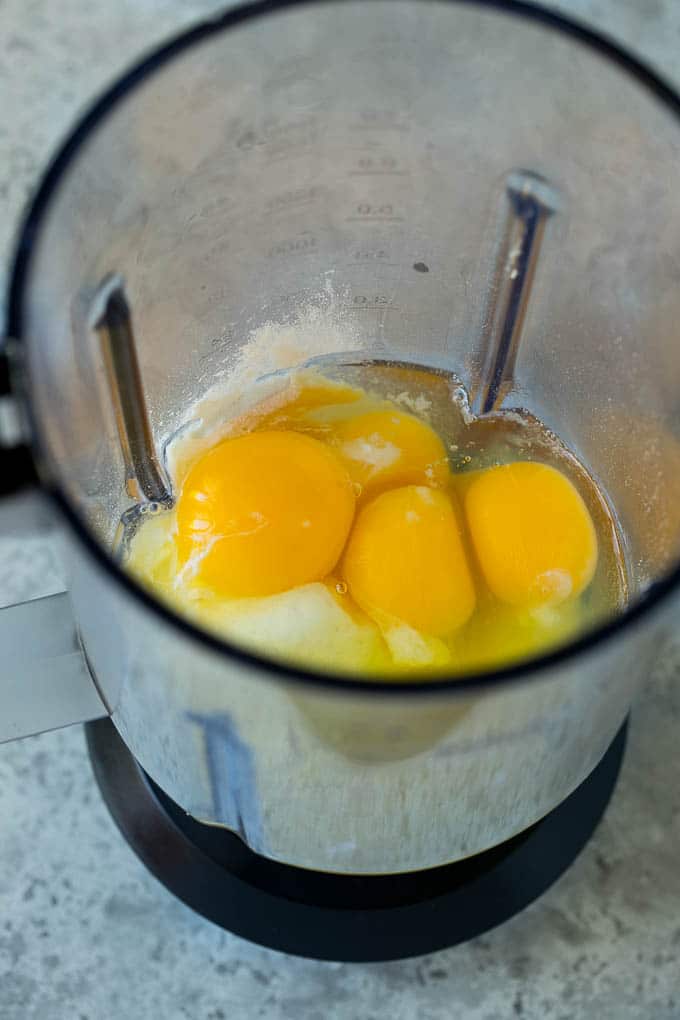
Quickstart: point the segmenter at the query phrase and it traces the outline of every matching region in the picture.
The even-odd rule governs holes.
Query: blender
[[[6,349],[13,387],[3,417],[5,488],[38,480],[66,522],[70,592],[1,611],[0,629],[11,655],[3,683],[2,740],[85,721],[95,775],[115,820],[146,864],[175,894],[216,922],[265,945],[320,958],[370,960],[424,953],[473,936],[519,911],[562,873],[594,830],[613,789],[623,750],[625,718],[676,611],[680,517],[677,484],[680,372],[673,335],[680,308],[675,175],[680,149],[679,98],[649,71],[611,43],[560,17],[519,1],[254,3],[203,22],[145,58],[86,113],[47,171],[20,233],[11,285]],[[612,501],[624,540],[631,595],[625,610],[548,655],[485,673],[395,684],[296,668],[238,648],[176,615],[127,574],[113,554],[119,522],[134,509],[170,499],[163,447],[218,373],[233,373],[254,329],[325,303],[351,324],[366,362],[422,366],[435,379],[460,378],[481,424],[488,414],[526,407],[566,442]]]

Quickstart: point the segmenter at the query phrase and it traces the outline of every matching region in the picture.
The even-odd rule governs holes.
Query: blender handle
[[[2,657],[0,669],[0,743],[108,715],[108,710],[93,680],[79,640],[68,593],[60,593],[0,609],[0,646]],[[38,494],[37,474],[29,446],[25,441],[19,412],[10,388],[6,352],[0,352],[0,496],[24,490]]]
[[[60,593],[0,609],[0,644],[3,659],[0,674],[0,743],[74,724],[101,718],[110,714],[93,680],[79,640],[68,593]]]

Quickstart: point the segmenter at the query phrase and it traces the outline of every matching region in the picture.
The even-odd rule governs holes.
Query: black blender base
[[[543,893],[570,865],[594,831],[613,793],[624,752],[627,725],[623,726],[594,772],[560,805],[530,829],[499,846],[461,862],[418,872],[389,876],[354,877],[322,873],[273,862],[250,851],[238,837],[225,830],[197,823],[178,807],[145,774],[107,719],[86,725],[87,742],[96,779],[109,810],[126,839],[152,873],[176,896],[213,922],[253,942],[285,952],[318,959],[363,962],[396,959],[427,953],[463,942],[507,920]]]

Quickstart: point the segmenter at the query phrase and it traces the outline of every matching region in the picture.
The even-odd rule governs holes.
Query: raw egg
[[[352,479],[360,485],[362,494],[410,484],[423,485],[441,485],[448,475],[448,460],[442,441],[430,426],[413,415],[393,409],[371,411],[346,418],[335,427],[332,440]]]
[[[434,636],[450,635],[469,619],[475,607],[475,592],[462,541],[460,529],[449,497],[441,491],[422,486],[408,486],[388,491],[376,497],[360,511],[343,560],[342,571],[352,597],[369,616],[384,624],[404,623],[417,631]]]
[[[480,471],[467,486],[464,499],[467,524],[478,563],[488,588],[501,602],[518,607],[557,605],[582,593],[593,579],[598,555],[597,539],[593,523],[584,501],[570,480],[553,466],[531,462],[515,462]]]
[[[442,435],[455,450],[467,427],[446,390],[446,405],[435,408],[434,419],[451,425],[440,435],[421,417],[417,401],[404,402],[330,380],[305,368],[272,391],[270,379],[259,403],[242,402],[228,425],[232,434],[206,449],[211,431],[181,433],[170,461],[178,498],[171,512],[145,515],[128,541],[127,567],[160,597],[199,626],[245,647],[301,667],[388,679],[469,672],[520,661],[570,639],[584,626],[600,598],[600,612],[616,605],[620,590],[614,528],[590,490],[588,506],[568,476],[549,463],[524,461],[483,468],[497,448],[505,457],[508,444],[495,446],[493,422],[475,454],[480,469],[452,475]]]
[[[263,431],[224,440],[197,460],[186,475],[176,507],[176,540],[179,566],[192,580],[226,597],[269,595],[324,578],[336,565],[346,541],[354,515],[354,495],[350,477],[332,449],[315,439],[290,431]]]

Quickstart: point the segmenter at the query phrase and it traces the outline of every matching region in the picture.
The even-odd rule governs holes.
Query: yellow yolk
[[[323,443],[304,435],[286,431],[255,432],[222,442],[194,462],[185,479],[176,507],[176,543],[180,570],[201,585],[227,597],[269,595],[313,581],[321,580],[333,569],[344,547],[354,514],[354,497],[351,481],[336,455]]]
[[[334,428],[333,442],[353,481],[360,484],[364,493],[410,484],[429,485],[443,484],[448,474],[448,465],[446,451],[439,437],[429,426],[414,416],[394,410],[377,410],[349,417]]]
[[[287,391],[272,400],[274,407],[257,420],[257,428],[305,428],[309,425],[313,426],[315,415],[320,413],[322,422],[324,414],[329,407],[344,408],[348,405],[361,402],[362,395],[360,391],[344,385],[327,381],[320,382],[315,375],[307,379],[303,374],[301,379]],[[347,409],[350,414],[352,409]]]
[[[501,602],[518,607],[556,605],[580,594],[592,580],[597,562],[597,539],[593,523],[583,500],[571,482],[561,472],[543,463],[517,462],[480,471],[465,487],[464,503],[469,533],[481,571],[489,589]]]
[[[475,606],[475,594],[462,543],[458,522],[449,498],[440,491],[420,486],[409,486],[384,492],[366,505],[359,513],[343,559],[342,570],[351,595],[360,607],[383,627],[402,622],[426,635],[439,636],[451,634],[468,620]]]

